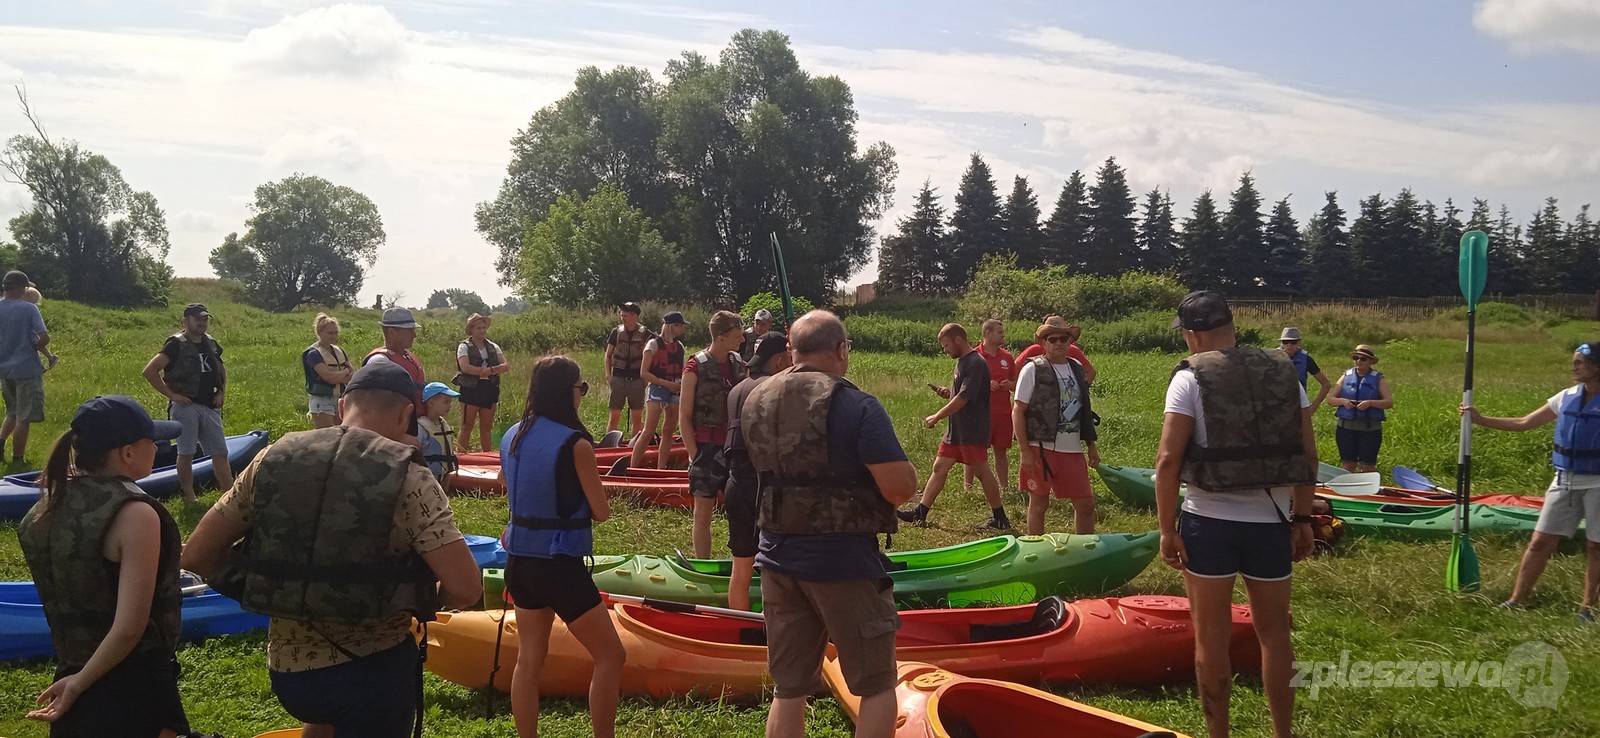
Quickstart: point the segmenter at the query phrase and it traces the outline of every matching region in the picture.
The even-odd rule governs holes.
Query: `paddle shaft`
[[[1458,453],[1458,472],[1456,490],[1457,510],[1460,533],[1467,535],[1470,530],[1469,500],[1470,495],[1472,419],[1470,413],[1463,413],[1461,417],[1461,426]],[[1463,405],[1473,406],[1473,384],[1475,328],[1475,306],[1469,306],[1467,317],[1467,333],[1464,378]]]
[[[764,623],[764,616],[760,613],[720,607],[698,605],[654,598],[605,593],[606,598],[615,601],[641,605],[664,611],[681,613],[715,615]]]

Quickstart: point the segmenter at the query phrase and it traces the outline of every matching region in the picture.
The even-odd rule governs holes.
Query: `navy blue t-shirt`
[[[876,535],[865,534],[780,534],[761,531],[756,562],[757,568],[769,568],[795,578],[810,581],[840,581],[854,579],[879,579],[887,577],[886,560],[879,548]],[[846,386],[835,393],[828,413],[829,464],[841,474],[866,473],[865,465],[906,461],[907,457],[899,442],[888,414],[876,397]]]

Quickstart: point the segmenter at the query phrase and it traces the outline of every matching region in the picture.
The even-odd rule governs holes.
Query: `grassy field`
[[[1570,679],[1557,709],[1525,708],[1501,688],[1322,689],[1315,701],[1302,691],[1295,729],[1304,736],[1595,736],[1600,728],[1600,630],[1573,617],[1584,565],[1579,556],[1554,561],[1529,612],[1507,613],[1492,607],[1508,593],[1521,542],[1479,539],[1485,581],[1481,595],[1449,596],[1442,587],[1447,545],[1350,540],[1337,556],[1301,564],[1296,576],[1294,640],[1301,660],[1391,660],[1504,661],[1517,645],[1538,640],[1555,646],[1565,660]],[[1342,370],[1348,342],[1371,333],[1398,400],[1386,432],[1383,465],[1402,462],[1442,482],[1453,479],[1461,346],[1457,321],[1449,316],[1386,316],[1344,309],[1241,315],[1241,323],[1271,336],[1287,320],[1308,332],[1307,347],[1332,375]],[[77,403],[97,393],[129,393],[159,408],[139,370],[176,326],[179,308],[118,313],[51,301],[43,307],[63,363],[46,377],[50,420],[36,428],[30,460],[41,461]],[[225,416],[230,433],[263,427],[277,434],[306,427],[297,352],[312,341],[311,314],[273,315],[223,302],[213,289],[183,284],[173,302],[205,298],[216,315],[212,332],[225,346],[231,384]],[[1515,314],[1485,324],[1479,354],[1479,404],[1488,414],[1524,414],[1571,381],[1566,366],[1573,345],[1600,337],[1600,325]],[[217,639],[182,650],[184,698],[195,728],[236,738],[291,724],[268,690],[261,635]],[[1152,466],[1166,379],[1177,355],[1097,353],[1096,407],[1103,417],[1101,449],[1106,463]],[[940,403],[923,385],[947,380],[953,361],[925,356],[859,353],[854,357],[851,378],[883,400],[911,457],[925,474],[941,432],[922,429],[919,421]],[[626,736],[761,736],[764,717],[762,706],[629,700],[624,700],[619,729]],[[1525,434],[1480,432],[1475,449],[1476,489],[1524,493],[1542,492],[1549,478],[1549,431]],[[505,698],[460,688],[429,675],[427,689],[430,736],[501,736],[514,734]],[[1203,735],[1202,715],[1191,683],[1150,690],[1056,687],[1059,693],[1193,735]],[[665,552],[689,545],[689,517],[681,511],[625,506],[595,533],[599,553]],[[915,549],[978,538],[971,528],[988,516],[978,492],[953,483],[931,516],[934,525],[896,535],[896,548]],[[46,736],[46,727],[21,718],[34,696],[48,684],[53,663],[0,666],[0,736]],[[449,377],[460,318],[427,320],[418,344],[432,376]],[[1241,677],[1232,705],[1239,736],[1268,736],[1265,703],[1257,681]],[[498,534],[507,517],[503,500],[458,498],[457,519],[467,533]],[[553,737],[588,733],[582,701],[547,700],[544,732]],[[504,429],[520,413],[531,356],[514,353],[498,426]],[[1102,496],[1098,528],[1109,533],[1151,530],[1155,516],[1126,510]],[[346,323],[343,343],[354,355],[380,342],[375,313],[341,311]],[[1157,564],[1117,593],[1182,594],[1180,575]],[[849,736],[850,725],[831,700],[818,699],[807,718],[810,735]],[[11,524],[0,524],[0,579],[28,578]],[[1321,412],[1317,422],[1324,460],[1334,459],[1331,412]],[[592,430],[605,427],[603,399],[591,398],[583,412]],[[601,354],[591,349],[575,353],[592,382],[598,374]],[[1070,530],[1070,515],[1060,506],[1049,515],[1050,530]],[[187,531],[197,515],[174,502],[172,508]],[[1020,492],[1007,495],[1013,519],[1022,518]],[[718,521],[719,556],[726,527]]]

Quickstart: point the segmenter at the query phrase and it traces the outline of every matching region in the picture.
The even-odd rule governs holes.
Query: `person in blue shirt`
[[[5,417],[0,429],[0,453],[7,438],[12,439],[11,466],[16,467],[26,466],[24,459],[31,424],[44,422],[43,366],[37,353],[49,344],[50,338],[38,308],[25,299],[30,282],[25,273],[13,270],[5,274],[0,284],[4,290],[4,299],[0,299],[0,394],[5,406]]]

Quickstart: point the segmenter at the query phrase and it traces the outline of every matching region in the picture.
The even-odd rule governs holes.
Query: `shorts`
[[[754,468],[746,462],[730,463],[729,477],[725,490],[724,507],[729,529],[728,545],[732,556],[738,558],[749,558],[757,555],[758,543],[757,521],[758,513],[758,482]]]
[[[171,652],[147,652],[130,655],[82,693],[67,715],[49,727],[52,738],[100,738],[104,736],[156,736],[166,728],[182,735],[188,733],[190,729],[180,698],[178,683],[180,668]],[[60,679],[78,671],[79,667],[63,666],[57,668],[55,678]]]
[[[1336,443],[1341,462],[1353,462],[1371,465],[1376,465],[1379,451],[1382,444],[1383,432],[1381,428],[1371,431],[1358,431],[1336,426]]]
[[[717,444],[699,443],[695,457],[689,461],[688,470],[690,492],[693,497],[714,498],[726,487],[728,473],[723,447]]]
[[[602,605],[601,595],[583,558],[563,555],[548,558],[513,555],[509,557],[505,573],[505,586],[517,608],[533,610],[550,608],[566,623],[571,623],[594,608]]]
[[[5,418],[20,422],[29,423],[39,423],[45,420],[44,410],[45,406],[42,377],[16,379],[0,379],[0,394],[5,406]]]
[[[330,396],[309,395],[308,413],[312,415],[317,415],[322,414],[335,416],[339,416],[338,398]]]
[[[335,735],[368,738],[409,738],[416,718],[421,664],[418,646],[414,639],[407,637],[401,643],[377,653],[333,666],[297,672],[269,671],[270,684],[281,705],[294,719],[306,723],[332,725]]]
[[[474,386],[461,388],[459,392],[459,399],[462,404],[487,409],[496,407],[500,399],[500,383],[496,381],[489,381],[481,378]]]
[[[644,405],[646,391],[644,379],[637,377],[625,377],[613,375],[609,380],[610,393],[609,406],[610,410],[622,410],[625,405],[632,410],[641,410]]]
[[[1587,529],[1586,536],[1588,541],[1600,544],[1600,488],[1590,489],[1570,489],[1567,485],[1567,473],[1558,471],[1544,497],[1544,503],[1535,527],[1536,532],[1570,538],[1574,536],[1581,522]]]
[[[999,450],[1009,450],[1013,444],[1013,431],[1011,414],[1007,413],[1003,415],[995,414],[991,416],[991,428],[990,447]]]
[[[219,454],[226,457],[226,443],[220,411],[194,403],[187,405],[169,403],[168,418],[182,424],[182,430],[176,442],[177,454],[185,456],[197,456],[197,446],[207,454]]]
[[[936,454],[939,457],[948,458],[964,464],[985,464],[988,460],[988,446],[961,444],[952,444],[941,441]]]
[[[680,395],[671,391],[667,388],[659,385],[651,384],[647,386],[646,397],[647,401],[669,405],[678,405]]]
[[[855,579],[832,582],[805,581],[766,568],[760,578],[763,613],[767,622],[768,666],[778,699],[804,697],[824,690],[820,669],[827,644],[831,641],[837,650],[841,669],[850,691],[865,698],[893,689],[896,682],[895,634],[901,623],[894,604],[891,579]]]
[[[1260,581],[1280,581],[1289,579],[1292,573],[1292,526],[1284,523],[1262,523],[1240,522],[1202,516],[1184,511],[1180,514],[1179,531],[1187,557],[1185,564],[1189,573],[1202,578],[1231,578],[1237,575]]]
[[[1041,460],[1041,478],[1035,478],[1024,465],[1019,475],[1019,483],[1022,490],[1030,494],[1042,495],[1053,492],[1056,499],[1092,499],[1093,492],[1085,453],[1062,452],[1046,449],[1035,448]]]

